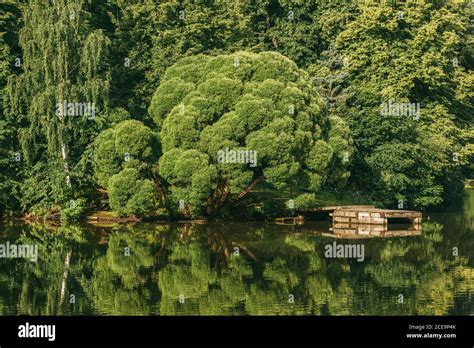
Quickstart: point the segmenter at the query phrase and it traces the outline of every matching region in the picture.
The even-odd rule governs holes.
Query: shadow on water
[[[362,238],[336,238],[339,231],[328,231],[328,223],[323,221],[306,224],[298,228],[265,223],[213,223],[202,225],[178,224],[137,224],[102,228],[88,225],[53,227],[38,224],[22,225],[4,225],[0,227],[0,245],[38,245],[38,262],[21,258],[0,258],[0,310],[3,315],[29,314],[37,315],[345,315],[473,315],[472,293],[474,288],[473,245],[473,206],[468,204],[468,210],[463,213],[433,214],[425,218],[421,232],[407,226]],[[339,257],[334,253],[328,257],[327,250],[335,245],[364,251],[363,261],[347,254]]]

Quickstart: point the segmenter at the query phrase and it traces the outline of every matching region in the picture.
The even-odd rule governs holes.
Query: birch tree
[[[26,173],[30,180],[28,185],[54,182],[56,187],[50,187],[41,194],[25,191],[25,208],[46,200],[56,203],[70,198],[74,186],[73,169],[82,157],[85,148],[103,126],[104,122],[103,114],[108,105],[109,76],[107,59],[109,40],[101,30],[95,30],[89,24],[90,13],[85,11],[85,0],[31,0],[24,8],[24,25],[19,34],[20,45],[23,52],[22,63],[23,73],[9,82],[8,91],[9,116],[15,118],[19,131],[19,140],[26,163]],[[61,191],[49,199],[52,192]]]

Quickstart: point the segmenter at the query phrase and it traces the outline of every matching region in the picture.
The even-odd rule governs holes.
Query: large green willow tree
[[[82,184],[79,172],[87,146],[104,124],[104,113],[108,106],[109,75],[108,70],[108,48],[110,43],[101,30],[95,30],[89,23],[91,15],[85,9],[85,0],[34,0],[26,4],[23,13],[24,26],[20,31],[20,44],[23,54],[21,60],[22,74],[10,80],[8,88],[8,117],[17,128],[23,161],[23,173],[25,177],[22,187],[22,203],[24,208],[29,210],[63,203],[81,193],[79,189]],[[57,106],[66,103],[94,105],[96,114],[71,113],[69,108],[65,110]]]
[[[347,127],[340,117],[327,117],[322,111],[322,101],[312,85],[308,74],[297,67],[295,63],[282,55],[274,52],[255,53],[237,52],[233,54],[211,57],[202,55],[183,59],[168,69],[152,100],[149,111],[160,132],[163,154],[159,162],[159,174],[170,186],[169,195],[174,202],[183,201],[198,211],[205,207],[208,214],[229,202],[237,202],[262,181],[274,191],[315,192],[328,183],[344,183],[349,174],[345,169],[348,163],[343,159],[351,154],[351,143]],[[233,151],[250,151],[255,153],[254,163],[219,160],[219,153]]]
[[[96,139],[94,156],[95,177],[98,184],[109,189],[111,207],[119,213],[145,213],[141,207],[154,200],[148,198],[153,189],[151,178],[156,184],[156,196],[167,203],[172,213],[179,210],[186,215],[198,216],[214,214],[226,206],[235,206],[260,183],[265,183],[272,192],[291,191],[295,197],[302,192],[313,193],[326,184],[343,185],[349,175],[346,168],[351,150],[350,136],[343,120],[336,116],[327,117],[322,111],[322,101],[312,85],[309,76],[289,59],[275,52],[260,53],[238,52],[230,55],[207,56],[201,55],[182,59],[168,69],[152,100],[149,112],[158,129],[163,154],[150,173],[150,165],[157,161],[158,149],[153,145],[154,133],[138,121],[124,121],[112,129],[106,130]],[[228,152],[247,154],[247,159],[223,158]]]

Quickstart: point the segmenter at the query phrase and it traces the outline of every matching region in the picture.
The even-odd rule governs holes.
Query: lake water
[[[0,245],[32,245],[38,248],[38,262],[22,258],[0,258],[0,314],[5,315],[29,314],[34,315],[472,315],[474,311],[474,240],[473,236],[474,208],[474,193],[471,189],[462,212],[425,214],[422,232],[410,233],[402,237],[334,238],[328,224],[308,222],[302,227],[285,226],[263,223],[157,224],[143,224],[100,227],[89,225],[55,227],[38,224],[0,224]],[[326,249],[335,243],[339,245],[364,246],[364,259],[327,257]]]

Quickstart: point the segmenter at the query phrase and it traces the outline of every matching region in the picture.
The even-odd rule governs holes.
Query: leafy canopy
[[[160,132],[163,154],[159,162],[159,173],[170,185],[170,201],[176,203],[182,199],[197,214],[206,206],[208,214],[228,201],[241,198],[257,181],[265,180],[274,190],[299,189],[317,191],[329,178],[343,180],[348,174],[345,170],[335,171],[340,177],[335,178],[330,168],[335,165],[345,168],[344,157],[351,150],[348,129],[338,116],[327,117],[322,111],[322,101],[316,92],[307,73],[297,67],[293,61],[275,52],[254,53],[238,52],[233,54],[214,56],[199,55],[182,59],[168,69],[151,102],[149,112]],[[219,152],[228,150],[241,151],[254,151],[257,163],[232,163],[219,161]]]

